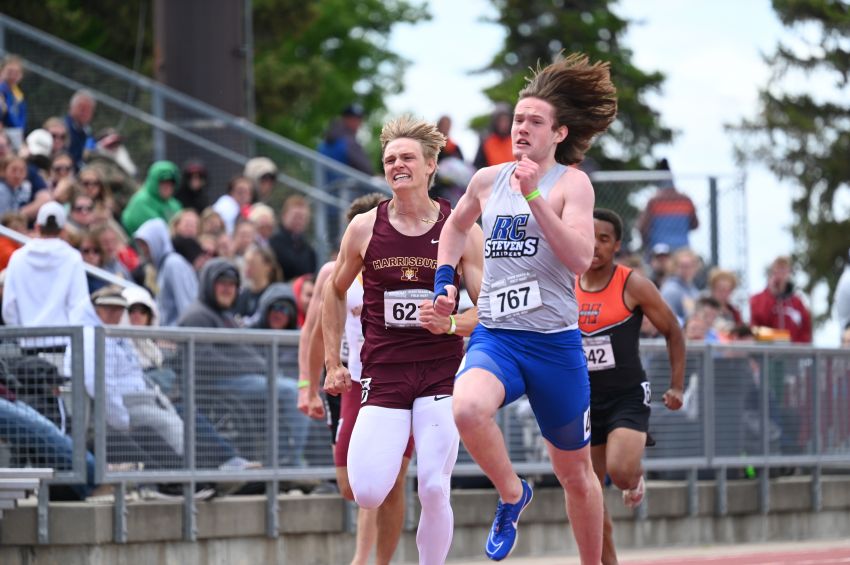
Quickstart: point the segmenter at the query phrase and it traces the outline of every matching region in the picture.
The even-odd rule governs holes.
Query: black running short
[[[601,445],[607,443],[607,435],[617,428],[625,428],[647,433],[649,423],[651,395],[648,381],[643,383],[639,386],[616,392],[608,391],[601,394],[594,394],[591,383],[590,415],[591,423],[591,445]]]

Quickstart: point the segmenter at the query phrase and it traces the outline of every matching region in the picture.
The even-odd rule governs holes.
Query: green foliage
[[[738,157],[742,162],[755,161],[763,163],[780,179],[798,186],[792,205],[795,220],[792,230],[796,244],[795,257],[808,276],[806,291],[810,292],[821,282],[829,286],[830,303],[850,246],[850,210],[846,204],[850,191],[850,95],[848,89],[850,58],[847,43],[850,38],[850,5],[838,0],[773,0],[773,7],[780,20],[790,31],[805,35],[808,41],[796,43],[794,47],[780,43],[774,53],[766,58],[772,69],[772,77],[760,91],[758,115],[729,129],[735,134]],[[826,316],[821,312],[820,321]]]
[[[645,73],[631,63],[632,51],[621,44],[629,23],[611,11],[612,0],[492,0],[500,14],[496,22],[506,28],[507,36],[504,45],[485,70],[496,70],[502,80],[485,92],[495,102],[515,103],[517,94],[525,83],[525,78],[538,61],[547,63],[561,52],[584,52],[592,60],[610,61],[612,78],[618,90],[619,117],[606,134],[593,146],[588,155],[603,170],[641,169],[652,166],[652,153],[656,145],[671,142],[673,131],[662,125],[659,112],[650,106],[647,99],[651,93],[660,91],[664,78],[660,72]]]
[[[384,96],[402,91],[403,73],[406,61],[388,49],[388,36],[393,25],[400,23],[415,23],[429,18],[426,8],[401,0],[324,0],[308,2],[293,0],[254,0],[255,51],[255,74],[258,123],[309,146],[315,146],[331,118],[337,115],[345,105],[356,100],[362,103],[368,114],[384,109]]]

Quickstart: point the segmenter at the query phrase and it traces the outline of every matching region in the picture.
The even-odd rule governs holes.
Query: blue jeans
[[[33,465],[50,467],[58,471],[71,469],[73,464],[73,446],[71,438],[61,432],[57,426],[25,403],[17,401],[13,402],[0,397],[0,439],[9,444],[17,456],[29,460]],[[87,482],[83,485],[70,486],[81,499],[85,499],[94,487],[94,456],[86,451],[86,470]]]
[[[262,458],[265,453],[261,446],[257,449],[256,440],[266,437],[266,404],[268,400],[268,390],[267,377],[263,375],[249,374],[233,377],[216,379],[199,390],[198,410],[203,411],[206,403],[205,394],[216,396],[218,402],[234,399],[238,403],[231,405],[233,422],[236,428],[237,435],[231,439],[242,454]],[[304,451],[309,433],[310,419],[297,409],[298,390],[296,380],[278,375],[276,384],[278,397],[278,463],[285,465],[304,466],[306,462]]]

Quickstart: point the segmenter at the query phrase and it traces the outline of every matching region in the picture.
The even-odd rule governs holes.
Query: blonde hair
[[[539,62],[531,77],[526,78],[528,83],[519,93],[519,100],[529,97],[537,98],[545,101],[553,107],[554,130],[563,125],[568,128],[568,136],[556,147],[555,158],[560,164],[569,165],[581,162],[594,137],[606,131],[617,115],[616,89],[610,78],[609,62],[597,62],[591,65],[587,56],[580,53],[574,53],[564,58],[562,54],[550,65],[543,68]]]
[[[382,158],[388,144],[394,140],[404,138],[419,142],[426,160],[436,160],[439,153],[446,145],[446,136],[440,132],[434,124],[415,118],[410,115],[405,115],[386,123],[382,129],[380,137]],[[428,187],[432,185],[436,170],[428,178]]]
[[[718,268],[711,269],[708,279],[708,287],[713,288],[716,283],[722,280],[728,280],[732,285],[733,290],[738,286],[738,277],[731,271]]]

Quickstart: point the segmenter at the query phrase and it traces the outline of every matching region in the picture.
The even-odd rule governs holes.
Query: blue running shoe
[[[495,561],[500,561],[508,557],[514,548],[517,540],[517,523],[522,512],[529,504],[533,497],[533,491],[526,481],[521,479],[523,489],[521,498],[516,504],[507,504],[499,501],[497,507],[493,524],[485,546],[485,553],[488,558]]]

